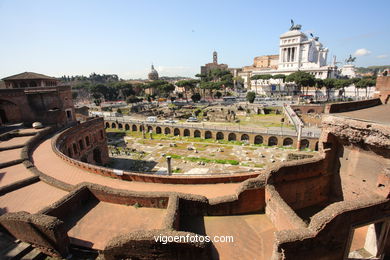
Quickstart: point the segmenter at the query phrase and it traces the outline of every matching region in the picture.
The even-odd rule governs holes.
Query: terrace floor
[[[138,230],[144,230],[157,229],[161,228],[162,222],[166,212],[166,209],[149,208],[129,206],[109,203],[94,200],[89,202],[81,212],[75,212],[65,222],[70,229],[68,233],[72,243],[81,246],[103,250],[109,240],[119,235],[132,232]]]
[[[240,183],[201,184],[197,185],[173,184],[169,184],[149,183],[124,181],[90,173],[67,163],[55,154],[51,146],[51,139],[48,139],[39,145],[33,153],[33,158],[35,166],[44,173],[56,179],[72,185],[76,185],[83,182],[89,182],[107,186],[112,188],[129,190],[133,191],[162,192],[177,192],[201,195],[211,198],[235,194]]]
[[[333,115],[338,116],[339,116],[356,119],[358,120],[369,121],[382,124],[390,124],[390,118],[389,114],[390,110],[390,103],[386,104],[372,107],[358,110],[354,111],[339,113]]]
[[[37,182],[8,193],[0,197],[0,216],[4,213],[9,212],[25,211],[31,213],[36,213],[42,209],[48,206],[67,194],[67,192],[49,185],[41,181]]]
[[[0,188],[5,186],[22,180],[34,176],[29,170],[27,170],[25,166],[21,163],[12,166],[0,169]]]
[[[276,229],[268,217],[264,214],[237,215],[233,216],[217,216],[189,217],[180,220],[183,221],[181,229],[203,235],[208,235],[211,239],[215,236],[233,236],[233,242],[213,242],[213,259],[255,259],[259,260],[271,259],[274,240],[274,233]]]

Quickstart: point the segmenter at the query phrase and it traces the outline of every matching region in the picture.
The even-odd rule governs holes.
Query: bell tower
[[[215,50],[213,53],[213,62],[214,64],[218,64],[218,60],[217,53]]]

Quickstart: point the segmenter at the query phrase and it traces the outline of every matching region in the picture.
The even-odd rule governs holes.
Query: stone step
[[[28,253],[21,258],[21,260],[41,260],[46,258],[46,255],[36,248],[33,249]]]
[[[17,244],[14,244],[14,246],[11,246],[9,250],[0,255],[0,258],[6,260],[10,260],[19,259],[32,250],[32,246],[30,244],[23,242],[21,242]]]

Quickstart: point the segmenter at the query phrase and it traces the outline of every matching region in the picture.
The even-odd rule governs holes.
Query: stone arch
[[[315,110],[314,109],[310,109],[306,112],[310,114],[312,113],[315,113]]]
[[[116,128],[116,124],[114,122],[113,124],[112,122],[111,127],[115,129]]]
[[[132,131],[137,131],[137,126],[136,125],[132,125]]]
[[[241,137],[241,139],[239,140],[244,141],[249,141],[249,136],[246,134],[242,134]]]
[[[171,134],[171,131],[169,127],[166,127],[164,130],[164,134],[169,135],[167,134]]]
[[[180,130],[178,128],[174,128],[174,136],[180,136]]]
[[[211,131],[205,131],[205,139],[208,139],[212,138],[212,134]]]
[[[303,139],[301,140],[300,149],[304,149],[309,148],[309,144],[310,144],[309,140],[305,139]]]
[[[123,127],[123,126],[120,122],[118,125],[118,129],[122,129]]]
[[[224,134],[221,132],[217,132],[216,137],[217,140],[223,140],[224,138]]]
[[[107,121],[105,124],[105,128],[110,128],[110,125]]]
[[[200,138],[201,136],[201,132],[199,130],[195,130],[194,133],[194,137],[197,138],[197,137]]]
[[[254,144],[262,144],[263,142],[263,137],[260,135],[256,135],[254,140]]]
[[[142,132],[144,131],[144,126],[142,125],[139,126],[139,131]]]
[[[319,147],[318,149],[319,142],[317,141],[315,144],[315,151],[318,151]]]
[[[161,127],[157,126],[156,129],[156,134],[161,134],[162,132]]]
[[[268,146],[274,146],[278,144],[278,140],[275,136],[271,136],[270,138],[269,136],[268,142]]]
[[[153,127],[151,126],[147,126],[148,132],[150,132],[148,133],[153,132]]]
[[[130,130],[130,128],[129,124],[125,124],[125,129],[126,131]]]
[[[190,136],[190,132],[189,129],[184,129],[183,135],[186,136]]]
[[[230,133],[228,136],[228,141],[236,141],[236,134],[234,133]]]
[[[293,144],[293,139],[288,137],[289,138],[285,138],[283,141],[283,146],[292,146]]]
[[[22,114],[18,105],[13,102],[9,100],[4,99],[0,99],[0,119],[2,123],[13,123],[22,122]]]
[[[93,158],[95,162],[99,164],[102,163],[101,152],[102,151],[98,148],[95,148],[93,151]]]

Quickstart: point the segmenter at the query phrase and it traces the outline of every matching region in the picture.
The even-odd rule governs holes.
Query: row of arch
[[[173,128],[173,131],[170,127],[166,127],[156,126],[154,129],[152,126],[148,126],[132,124],[126,124],[111,122],[113,123],[106,122],[105,125],[106,128],[123,129],[127,131],[132,130],[130,131],[137,132],[135,131],[144,132],[142,131],[150,132],[158,134],[164,134],[169,135],[189,137],[200,138],[202,137],[202,132],[199,130],[194,130],[191,137],[191,131],[188,129],[183,129],[182,134],[179,128]],[[220,131],[213,133],[212,131],[206,130],[203,137],[205,139],[210,139],[214,138],[217,140],[225,140],[225,135],[227,134],[227,141],[236,141],[249,142],[250,138],[248,134],[229,133],[225,133]],[[255,135],[253,140],[253,144],[265,144],[269,146],[278,146],[292,147],[294,144],[294,140],[289,137],[285,137],[280,143],[276,136],[270,136],[268,140],[264,140],[263,136],[259,135]],[[303,139],[301,142],[301,149],[308,148],[310,147],[310,141],[307,139]],[[315,150],[318,150],[318,141],[315,146]]]

